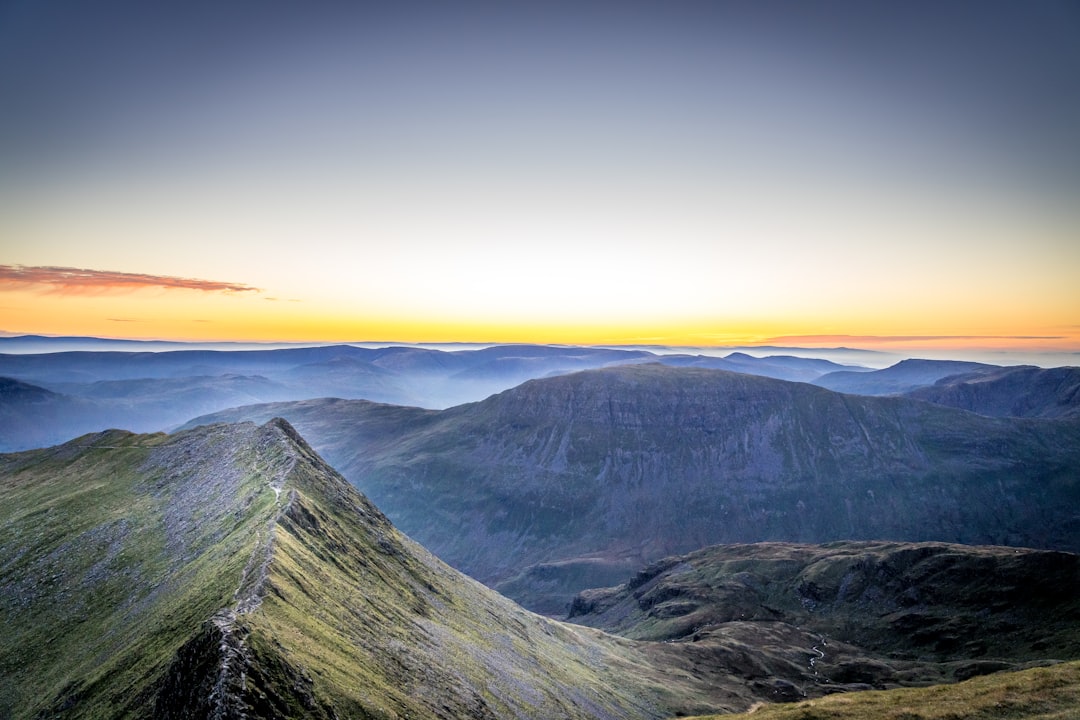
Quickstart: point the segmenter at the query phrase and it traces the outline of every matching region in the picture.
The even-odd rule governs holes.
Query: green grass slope
[[[184,436],[138,435],[115,431],[86,436],[54,448],[0,457],[0,609],[4,630],[0,635],[0,717],[143,717],[159,678],[191,631],[233,600],[247,559],[257,547],[274,512],[274,494],[266,485],[276,477],[270,458],[259,456],[254,429],[217,427]]]
[[[788,705],[764,705],[744,714],[715,715],[696,720],[878,720],[1076,720],[1080,715],[1080,663],[1074,662],[1047,667],[975,678],[955,685],[866,692],[839,695]]]

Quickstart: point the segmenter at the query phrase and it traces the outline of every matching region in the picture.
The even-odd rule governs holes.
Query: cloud
[[[128,292],[149,288],[180,289],[207,292],[238,293],[262,291],[258,288],[242,284],[181,277],[49,266],[0,265],[0,290],[38,288],[47,292],[65,294],[97,294],[117,292]]]
[[[877,344],[968,340],[1055,340],[1068,339],[1062,336],[984,335],[830,335],[793,335],[773,337],[760,342],[764,345],[781,342],[810,343],[843,343],[852,342],[868,344]]]

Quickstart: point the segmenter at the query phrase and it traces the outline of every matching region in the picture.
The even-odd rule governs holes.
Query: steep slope
[[[15,717],[56,715],[142,717],[168,664],[189,633],[234,599],[247,559],[265,539],[266,529],[277,511],[267,483],[280,481],[278,473],[258,451],[258,438],[253,428],[230,429],[219,427],[175,439],[160,435],[139,436],[117,430],[89,436],[49,449],[0,457],[0,601],[5,630],[0,641],[0,715]],[[263,473],[251,470],[262,459]]]
[[[828,373],[812,381],[815,385],[839,392],[863,395],[887,395],[909,392],[917,388],[931,385],[946,377],[963,374],[969,375],[999,371],[1000,366],[971,362],[940,360],[908,359],[884,369],[868,372],[860,372],[844,370]]]
[[[697,646],[634,642],[535,616],[456,572],[400,534],[378,510],[319,459],[284,420],[263,425],[216,425],[170,436],[108,432],[42,450],[0,457],[0,605],[6,631],[0,639],[0,714],[6,717],[219,718],[440,718],[481,717],[650,718],[697,712],[744,709],[782,682],[784,687],[806,681],[805,672],[791,659],[751,685],[736,677],[722,642]],[[801,651],[795,646],[781,651],[794,660]]]
[[[1080,414],[1080,367],[1063,367],[1046,369],[1025,367],[1005,368],[995,372],[958,375],[944,378],[933,385],[917,389],[905,394],[909,397],[991,416],[1035,417],[1054,418]]]
[[[1068,553],[987,546],[968,546],[926,543],[845,542],[826,545],[764,544],[716,546],[654,563],[618,587],[584,591],[572,603],[571,620],[636,639],[673,640],[716,633],[734,624],[779,622],[802,627],[829,639],[815,668],[831,682],[848,682],[858,672],[866,683],[897,673],[887,663],[895,660],[960,661],[959,675],[1047,658],[1080,660],[1080,600],[1073,591],[1080,586],[1080,556]],[[840,642],[880,656],[879,660],[859,666],[838,664],[828,657]]]
[[[845,539],[931,540],[1080,550],[1080,425],[1075,421],[996,419],[900,398],[873,398],[842,395],[808,385],[718,371],[634,365],[534,381],[480,402],[436,413],[326,402],[325,417],[316,404],[272,407],[295,424],[334,465],[384,509],[395,523],[442,558],[534,609],[558,615],[579,589],[613,584],[653,560],[712,544],[769,540],[820,542]],[[254,406],[228,415],[233,419],[264,416],[271,410]]]

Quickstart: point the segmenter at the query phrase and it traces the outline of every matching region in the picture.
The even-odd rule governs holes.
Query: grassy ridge
[[[287,504],[277,522],[274,548],[260,609],[241,618],[248,645],[257,651],[253,663],[281,697],[300,679],[309,686],[310,700],[304,717],[474,717],[649,718],[707,707],[746,707],[754,695],[727,673],[713,672],[711,677],[690,678],[690,659],[673,649],[638,643],[535,616],[457,572],[399,533],[379,511],[298,441],[294,450],[299,458],[286,478]],[[266,672],[268,656],[274,658],[279,672]]]
[[[256,540],[256,528],[268,520],[274,497],[253,470],[251,453],[237,452],[237,434],[219,429],[177,436],[135,435],[114,431],[84,437],[55,448],[0,458],[0,545],[5,551],[0,573],[0,606],[5,632],[0,635],[0,715],[19,717],[62,713],[72,717],[139,717],[173,654],[211,614],[229,602]]]

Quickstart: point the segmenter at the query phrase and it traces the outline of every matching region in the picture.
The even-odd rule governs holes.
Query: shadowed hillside
[[[823,683],[860,682],[882,685],[902,673],[888,663],[896,661],[960,662],[955,669],[958,679],[1035,660],[1080,660],[1080,600],[1073,591],[1080,586],[1080,556],[1069,553],[998,547],[922,543],[846,542],[823,545],[764,544],[716,546],[654,563],[620,586],[586,591],[574,599],[570,620],[633,638],[657,640],[699,639],[744,623],[785,623],[819,634],[821,655],[814,664]],[[837,663],[832,648],[843,643],[856,646],[879,659],[861,663]]]
[[[1016,367],[989,372],[946,377],[930,386],[911,391],[906,395],[912,398],[963,409],[989,416],[1037,417],[1052,418],[1080,415],[1080,368],[1064,367],[1045,369],[1030,367]]]

